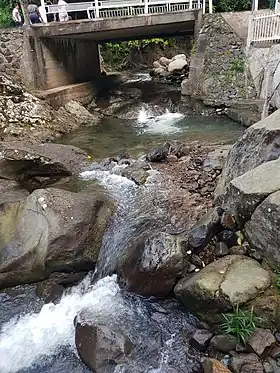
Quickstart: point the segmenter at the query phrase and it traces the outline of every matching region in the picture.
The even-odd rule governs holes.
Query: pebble
[[[208,348],[210,341],[213,336],[213,332],[212,334],[209,330],[203,329],[197,329],[194,333],[190,341],[191,346],[200,351],[206,351],[207,347]]]

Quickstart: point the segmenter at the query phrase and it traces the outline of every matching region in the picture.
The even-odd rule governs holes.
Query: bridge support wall
[[[46,90],[76,83],[81,83],[93,80],[100,76],[100,62],[98,45],[94,40],[70,39],[45,39],[30,37],[26,37],[24,41],[25,42],[24,71],[24,83],[31,89]]]

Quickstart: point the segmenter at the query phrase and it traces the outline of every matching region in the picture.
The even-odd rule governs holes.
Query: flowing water
[[[136,156],[162,143],[166,140],[178,139],[179,140],[189,142],[198,140],[203,144],[218,144],[233,143],[242,133],[244,129],[241,125],[224,117],[207,117],[191,115],[186,115],[176,112],[172,112],[167,109],[155,104],[142,104],[128,108],[125,112],[118,114],[118,117],[106,117],[102,119],[99,125],[92,127],[84,127],[66,136],[62,140],[63,143],[74,145],[86,150],[95,159],[101,159],[111,156],[128,153],[131,156]]]
[[[169,225],[168,217],[164,220],[165,212],[156,204],[147,204],[146,196],[156,194],[159,199],[164,198],[164,191],[159,191],[154,186],[153,179],[159,177],[156,172],[151,171],[147,188],[138,187],[131,181],[121,176],[117,167],[110,171],[99,170],[92,166],[80,176],[85,179],[95,179],[109,191],[118,201],[118,211],[104,237],[96,274],[90,273],[80,285],[67,291],[58,304],[43,304],[35,295],[35,286],[18,287],[0,294],[0,373],[84,373],[89,372],[77,356],[74,340],[74,318],[80,311],[85,310],[80,317],[89,318],[90,322],[100,322],[115,328],[129,336],[136,346],[129,360],[115,368],[115,373],[169,373],[182,372],[191,373],[199,356],[193,356],[188,343],[189,334],[194,330],[197,321],[192,315],[185,313],[175,301],[171,300],[160,301],[152,298],[146,299],[139,296],[127,293],[119,288],[113,273],[117,259],[127,242],[137,235],[140,220],[140,230],[150,229],[153,224],[163,226]],[[144,105],[139,108],[126,113],[123,118],[105,118],[98,127],[86,127],[64,138],[63,142],[73,144],[85,149],[97,159],[126,152],[137,154],[166,139],[177,138],[187,141],[194,140],[210,143],[230,143],[243,131],[241,127],[223,118],[211,118],[187,117],[179,113],[173,113],[157,107]],[[93,282],[93,277],[98,280]]]

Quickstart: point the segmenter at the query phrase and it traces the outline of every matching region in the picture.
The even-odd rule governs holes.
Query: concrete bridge
[[[100,18],[100,10],[96,18],[96,8],[92,7],[86,12],[94,18],[64,22],[56,22],[27,26],[25,32],[24,65],[24,79],[27,86],[32,89],[41,91],[57,89],[59,87],[96,80],[101,76],[98,44],[108,41],[119,41],[160,36],[171,36],[181,34],[194,34],[198,31],[203,9],[203,5],[200,0],[160,0],[151,8],[143,3],[144,12],[133,16],[133,7],[128,11],[132,14],[124,16],[120,12],[121,16],[111,17],[109,12],[109,17]],[[116,5],[120,9],[121,5]],[[127,3],[122,5],[127,7]]]

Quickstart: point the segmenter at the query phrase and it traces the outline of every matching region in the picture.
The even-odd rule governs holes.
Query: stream
[[[117,212],[104,237],[95,274],[91,273],[77,286],[67,290],[58,303],[45,304],[35,296],[35,285],[20,286],[0,293],[0,373],[85,373],[89,372],[77,355],[74,338],[75,332],[73,321],[76,315],[82,310],[89,310],[91,321],[97,321],[116,328],[128,335],[136,347],[129,359],[108,373],[167,373],[184,372],[189,373],[197,371],[199,355],[191,350],[188,339],[198,324],[198,320],[192,315],[184,311],[180,305],[173,299],[158,300],[153,298],[144,298],[127,292],[119,288],[114,273],[115,262],[129,240],[134,239],[138,232],[139,221],[142,219],[141,229],[147,229],[147,224],[154,224],[160,229],[173,224],[167,212],[157,204],[149,204],[147,196],[157,195],[158,200],[164,199],[164,191],[159,191],[153,180],[160,176],[151,171],[146,188],[138,187],[131,181],[119,175],[117,171],[112,172],[93,169],[89,166],[89,170],[81,174],[82,179],[95,180],[109,191],[118,202]],[[223,117],[187,116],[179,112],[173,112],[164,107],[143,103],[124,112],[118,117],[105,117],[97,127],[84,127],[75,132],[64,137],[61,142],[77,146],[87,151],[96,160],[127,153],[131,156],[136,156],[168,139],[177,139],[187,142],[197,140],[206,144],[224,144],[234,142],[243,130],[241,126]]]

